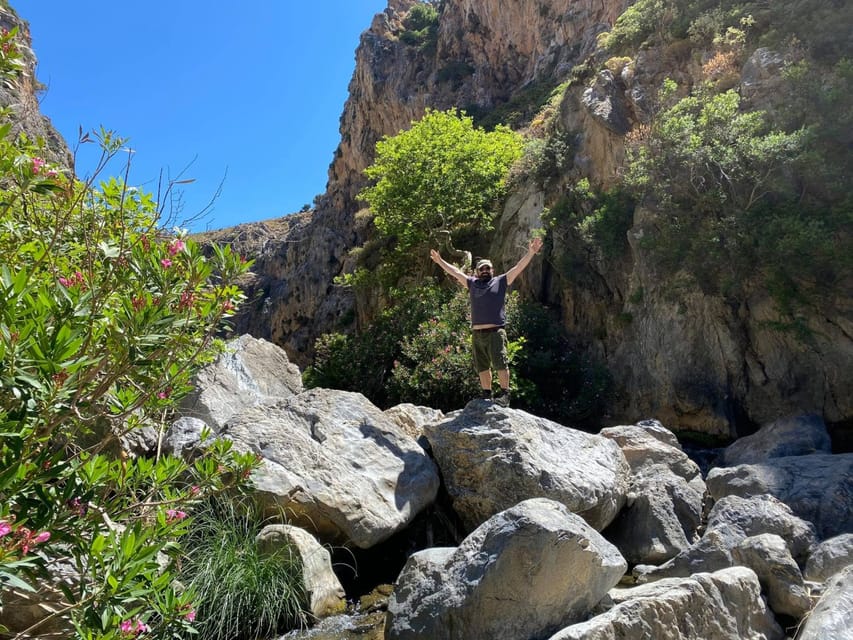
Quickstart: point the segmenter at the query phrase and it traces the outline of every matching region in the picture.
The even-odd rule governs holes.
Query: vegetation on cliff
[[[460,407],[479,392],[476,378],[471,371],[466,295],[437,285],[446,284],[426,257],[430,247],[453,253],[453,244],[461,238],[466,247],[485,246],[497,208],[506,192],[511,168],[522,156],[522,137],[499,124],[490,133],[474,126],[472,118],[462,113],[429,111],[408,130],[382,139],[377,145],[375,161],[365,173],[376,182],[361,192],[373,212],[376,236],[357,253],[361,266],[340,281],[361,290],[382,291],[387,304],[360,334],[349,336],[339,333],[326,334],[316,342],[314,363],[305,373],[306,385],[359,391],[381,406],[410,401],[446,410]],[[545,309],[533,304],[522,305],[512,296],[509,301],[510,355],[513,366],[512,386],[516,406],[581,425],[602,414],[611,383],[607,375],[568,346],[568,338]],[[451,258],[470,263],[471,257],[459,254]]]
[[[845,54],[844,41],[850,37],[835,26],[841,16],[815,8],[815,3],[661,2],[651,0],[634,3],[601,40],[611,52],[626,53],[632,46],[666,52],[680,46],[704,55],[700,78],[690,86],[677,87],[672,81],[665,82],[651,120],[637,125],[628,138],[628,156],[623,184],[654,214],[654,224],[659,233],[645,241],[662,273],[685,280],[680,285],[740,301],[751,288],[767,289],[777,301],[780,318],[777,327],[803,328],[799,318],[806,308],[824,305],[851,273],[853,209],[845,179],[853,168],[849,151],[851,116],[847,106],[853,98],[853,67]],[[760,109],[742,96],[743,89],[727,88],[741,82],[741,69],[759,47],[778,47],[781,59],[775,95],[766,96]]]
[[[489,108],[465,107],[487,131],[504,122],[525,135],[525,151],[509,172],[509,189],[537,183],[546,197],[542,218],[549,228],[549,264],[563,281],[581,289],[604,274],[625,273],[632,260],[641,260],[660,284],[661,294],[677,299],[694,291],[719,298],[733,309],[743,308],[754,293],[769,294],[776,303],[777,320],[761,325],[772,330],[792,330],[799,339],[809,341],[808,316],[835,304],[833,298],[853,273],[853,210],[847,184],[851,169],[851,64],[849,56],[850,7],[792,0],[777,3],[697,0],[638,0],[598,40],[598,50],[572,67],[548,68],[522,87],[506,87]],[[332,371],[331,362],[354,362],[354,350],[383,355],[355,375],[379,404],[402,399],[436,402],[446,392],[449,406],[462,400],[449,389],[464,389],[469,376],[462,361],[446,361],[429,347],[414,347],[431,328],[419,322],[438,321],[437,332],[455,354],[464,322],[452,323],[453,303],[449,293],[434,304],[434,312],[409,315],[416,289],[405,290],[406,282],[426,276],[409,242],[403,242],[408,270],[387,270],[393,255],[396,232],[404,237],[411,229],[386,229],[380,202],[369,202],[380,232],[358,254],[363,271],[344,283],[379,282],[384,293],[365,297],[363,313],[375,321],[352,336],[329,336],[320,340],[314,371]],[[616,165],[611,176],[592,173],[581,154],[582,139],[590,132],[570,128],[582,120],[566,116],[598,81],[609,104],[602,118],[624,118],[605,123]],[[490,229],[476,224],[480,217],[460,215],[455,221],[454,246],[482,253],[493,243]],[[613,321],[590,338],[603,339],[608,329],[631,324],[630,306],[639,304],[646,293],[640,287],[623,301],[610,300]],[[444,14],[430,5],[416,5],[408,30],[431,28]],[[445,87],[445,70],[465,67],[467,79],[473,72],[468,60],[435,60],[435,86]],[[443,221],[422,217],[417,237],[435,242]],[[340,376],[324,377],[325,383],[353,388],[342,366]],[[586,367],[589,385],[606,398],[593,367]],[[529,341],[516,351],[517,369],[523,373]],[[422,395],[401,389],[403,381],[421,386]],[[417,371],[416,360],[424,371],[432,371],[430,386]],[[427,390],[437,377],[444,391]],[[489,216],[497,216],[502,203],[495,201]],[[556,343],[549,355],[556,358],[563,347]],[[519,335],[530,336],[530,327],[518,326]],[[379,300],[380,313],[366,311]],[[425,190],[444,183],[441,176]],[[612,287],[630,289],[626,281]],[[383,271],[392,277],[375,279]]]

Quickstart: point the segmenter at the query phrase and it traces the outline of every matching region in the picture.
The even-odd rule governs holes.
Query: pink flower
[[[137,636],[142,633],[150,631],[150,627],[139,619],[133,620],[128,619],[121,622],[119,628],[122,634],[130,636]]]
[[[201,490],[199,486],[195,485],[194,485],[190,487],[190,493],[191,495],[195,495],[199,494]]]
[[[190,609],[184,616],[188,622],[194,622],[196,618],[196,612],[194,609]]]
[[[33,157],[32,160],[32,169],[34,174],[38,175],[46,163],[44,159],[39,157]]]
[[[181,297],[178,306],[179,309],[187,309],[193,306],[195,296],[194,292],[186,290],[181,294]]]
[[[12,531],[11,526],[7,521],[3,520],[0,523],[0,537],[4,536],[8,534]]]
[[[30,551],[31,547],[46,541],[50,538],[50,533],[46,531],[36,534],[26,527],[21,527],[17,532],[17,534],[21,539],[20,543],[21,553],[26,554]]]
[[[164,269],[168,269],[172,264],[171,260],[167,258],[165,258],[160,261],[160,263]]]
[[[168,509],[166,512],[167,517],[167,521],[170,522],[182,520],[188,516],[184,511],[173,509]]]
[[[157,393],[157,397],[162,400],[164,400],[170,397],[172,391],[172,387],[166,387],[165,389]]]
[[[174,256],[185,248],[185,244],[182,240],[178,238],[171,242],[168,247],[168,251],[170,255]]]
[[[79,516],[83,516],[87,514],[88,508],[88,503],[84,503],[79,497],[75,497],[66,501],[66,505],[70,511]]]
[[[69,277],[59,277],[58,282],[62,285],[66,287],[70,287],[78,285],[85,285],[85,280],[84,275],[79,270]]]

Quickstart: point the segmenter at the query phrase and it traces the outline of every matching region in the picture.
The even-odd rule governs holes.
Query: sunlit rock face
[[[16,14],[14,10],[3,3],[0,7],[0,28],[6,31],[18,30],[17,46],[24,63],[22,70],[13,78],[0,81],[0,107],[11,107],[12,136],[24,132],[30,140],[45,140],[47,160],[70,168],[73,162],[71,154],[66,143],[55,129],[49,119],[40,113],[38,93],[42,87],[36,77],[37,58],[32,46],[29,25]]]
[[[581,177],[603,188],[614,185],[624,164],[626,137],[650,117],[657,92],[666,77],[685,87],[702,83],[701,52],[679,58],[661,46],[629,52],[631,63],[607,64],[610,53],[596,49],[596,37],[611,26],[630,3],[622,0],[449,0],[443,4],[434,47],[418,48],[401,39],[405,18],[416,0],[391,0],[362,35],[347,101],[340,119],[341,142],[330,163],[328,187],[308,212],[209,234],[256,259],[252,277],[244,284],[250,299],[234,328],[285,347],[290,360],[303,368],[310,363],[316,338],[331,331],[348,331],[365,325],[376,311],[379,295],[354,292],[334,284],[334,278],[355,266],[350,250],[364,242],[370,215],[356,215],[364,205],[356,197],[365,184],[363,170],[372,162],[376,141],[408,127],[427,107],[442,109],[456,107],[483,114],[540,86],[550,90],[574,75],[581,78],[563,93],[557,108],[557,127],[567,135],[569,150],[562,173],[548,182],[531,178],[518,184],[496,215],[490,258],[500,267],[512,266],[523,251],[531,230],[544,225],[540,214]],[[780,315],[768,291],[744,283],[745,297],[735,304],[717,293],[692,290],[673,296],[673,283],[657,271],[643,244],[656,233],[656,211],[638,207],[628,234],[629,251],[617,261],[590,254],[570,275],[560,271],[558,257],[575,249],[572,238],[551,237],[548,251],[528,268],[516,284],[523,296],[539,300],[559,310],[563,324],[612,375],[617,393],[611,419],[627,423],[654,417],[678,430],[692,430],[727,438],[742,435],[781,416],[812,412],[824,418],[836,438],[853,419],[853,378],[848,373],[853,357],[853,312],[847,286],[801,319],[809,340],[773,328]],[[760,50],[733,76],[750,105],[763,105],[776,93],[779,52]]]
[[[473,2],[449,0],[441,15],[435,50],[424,51],[400,41],[404,19],[417,0],[390,0],[386,11],[376,15],[368,29],[362,34],[347,100],[340,119],[341,141],[331,162],[326,193],[316,199],[315,208],[288,221],[271,221],[244,225],[208,234],[209,238],[232,243],[255,259],[254,278],[244,284],[254,299],[236,325],[237,333],[248,332],[284,346],[291,360],[302,367],[309,363],[315,337],[329,331],[350,328],[356,319],[370,316],[370,307],[355,309],[351,293],[333,285],[333,279],[352,265],[347,252],[362,241],[364,231],[354,215],[363,205],[356,196],[366,183],[362,172],[373,160],[376,142],[384,135],[394,135],[422,116],[427,107],[442,109],[454,107],[485,110],[505,102],[521,88],[540,80],[556,85],[594,48],[595,36],[612,23],[628,3],[623,1],[563,0],[547,3],[531,0],[508,3],[493,0]],[[517,258],[516,235],[528,233],[528,228],[511,232],[507,248],[495,247],[496,255],[505,251]]]

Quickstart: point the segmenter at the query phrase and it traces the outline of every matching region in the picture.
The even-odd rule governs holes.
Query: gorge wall
[[[629,70],[605,71],[597,40],[632,3],[628,0],[444,0],[434,47],[419,48],[401,40],[406,16],[418,0],[391,0],[362,35],[347,99],[340,121],[341,141],[330,166],[328,187],[311,211],[207,233],[205,240],[233,243],[236,250],[255,259],[252,276],[243,284],[250,299],[235,324],[235,331],[264,338],[284,347],[292,361],[303,367],[310,363],[315,338],[329,331],[350,331],[371,312],[346,289],[333,284],[334,278],[354,267],[349,252],[366,238],[367,221],[356,196],[365,183],[362,171],[372,162],[375,142],[406,127],[429,107],[486,112],[540,86],[554,87],[574,77],[557,102],[557,127],[572,135],[572,157],[562,175],[546,181],[530,179],[516,186],[498,217],[491,255],[500,269],[516,262],[532,229],[543,226],[542,214],[564,188],[583,177],[600,186],[612,182],[623,164],[625,135],[646,118],[649,100],[665,76],[688,82],[699,72],[694,61],[656,50],[639,51]],[[739,304],[696,291],[674,300],[641,245],[644,234],[654,233],[654,213],[638,207],[628,237],[631,253],[618,261],[591,254],[570,278],[552,260],[569,239],[553,237],[548,251],[525,272],[519,286],[523,293],[559,310],[564,325],[611,371],[617,390],[611,421],[625,423],[655,417],[673,429],[688,429],[730,438],[787,413],[816,412],[839,434],[849,434],[853,423],[853,307],[850,287],[839,291],[837,297],[805,320],[812,336],[807,342],[773,328],[774,302],[760,287]],[[735,80],[744,95],[757,102],[773,90],[778,69],[753,56]],[[38,114],[34,85],[5,101],[17,105],[32,131],[56,138]]]
[[[499,106],[540,82],[555,87],[582,64],[603,67],[595,36],[609,29],[630,3],[625,0],[516,0],[448,0],[443,4],[435,49],[424,51],[400,41],[404,18],[415,0],[390,0],[388,8],[373,19],[356,52],[356,66],[341,120],[341,143],[330,166],[328,188],[313,210],[276,221],[241,226],[212,234],[215,240],[235,242],[258,261],[246,290],[255,298],[236,329],[282,344],[293,360],[303,366],[309,363],[314,339],[326,331],[350,329],[363,312],[346,289],[333,285],[333,278],[353,267],[347,252],[364,239],[364,221],[356,195],[365,182],[361,171],[371,163],[376,140],[405,128],[428,107],[485,110]],[[554,269],[547,255],[525,273],[520,286],[524,294],[560,309],[565,326],[606,363],[618,387],[612,420],[619,422],[654,417],[673,427],[732,437],[784,414],[810,411],[820,414],[840,433],[848,433],[853,415],[853,318],[849,289],[807,322],[814,338],[806,342],[771,328],[775,309],[767,292],[758,289],[738,307],[697,291],[674,302],[641,248],[640,237],[653,231],[649,212],[638,209],[629,235],[630,259],[614,262],[591,256],[581,272],[568,279]],[[514,190],[497,221],[492,256],[501,267],[513,264],[533,228],[542,227],[541,211],[562,187],[583,176],[600,185],[613,180],[623,161],[625,133],[645,117],[649,98],[666,76],[689,81],[697,66],[655,51],[639,53],[630,73],[600,72],[569,87],[559,103],[559,127],[575,135],[571,167],[557,180],[544,185],[531,180]],[[773,72],[752,59],[749,75],[738,78],[754,101],[773,89]]]

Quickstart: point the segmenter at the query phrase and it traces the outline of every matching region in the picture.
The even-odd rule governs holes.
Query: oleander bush
[[[122,150],[125,141],[106,129],[82,137],[81,144],[99,144],[103,153],[90,181],[77,180],[66,167],[55,165],[43,141],[12,135],[7,111],[0,114],[0,482],[0,602],[39,590],[39,599],[51,594],[55,610],[40,623],[63,626],[86,640],[135,637],[171,638],[192,632],[198,604],[194,590],[177,588],[174,569],[195,507],[203,497],[241,486],[257,463],[254,456],[235,453],[226,441],[207,441],[204,453],[192,464],[169,456],[131,457],[124,452],[122,438],[145,425],[163,431],[194,370],[214,353],[217,335],[243,297],[235,281],[249,266],[227,247],[214,247],[207,257],[183,229],[169,231],[160,226],[162,212],[152,196],[117,179],[99,179],[99,172]],[[0,70],[6,83],[16,82],[21,69],[14,30],[0,36]],[[58,583],[47,570],[50,562],[61,562],[72,570],[73,580]],[[26,631],[32,637],[43,637],[39,624]]]

